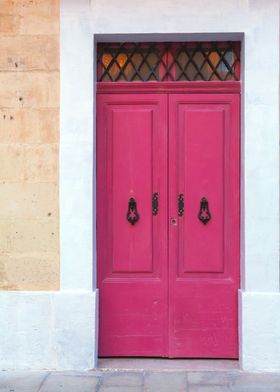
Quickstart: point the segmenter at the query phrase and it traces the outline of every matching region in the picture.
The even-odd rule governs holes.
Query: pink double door
[[[229,93],[225,94],[178,94],[174,93],[118,94],[99,93],[97,113],[97,165],[97,228],[98,286],[100,291],[99,326],[99,356],[136,356],[238,358],[238,346],[237,293],[239,285],[239,94]]]

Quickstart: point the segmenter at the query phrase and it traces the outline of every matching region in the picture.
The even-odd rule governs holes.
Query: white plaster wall
[[[92,290],[95,283],[95,275],[93,269],[95,254],[93,243],[95,236],[95,221],[93,180],[95,171],[94,167],[95,163],[94,155],[95,147],[93,112],[94,108],[93,101],[94,94],[93,87],[93,37],[91,23],[91,16],[88,2],[67,0],[61,4],[61,20],[60,29],[61,33],[60,50],[60,86],[61,90],[60,109],[60,229],[61,251],[61,290]]]
[[[279,315],[280,309],[280,297],[279,293],[267,292],[268,293],[244,292],[240,292],[239,295],[241,315],[240,316],[240,327],[241,337],[243,338],[241,362],[241,367],[245,369],[261,371],[279,371],[280,365],[280,319]]]
[[[2,316],[0,320],[0,363],[1,369],[39,369],[78,370],[91,369],[96,366],[95,345],[96,328],[95,319],[97,298],[95,293],[59,292],[2,292],[0,296],[0,307]]]

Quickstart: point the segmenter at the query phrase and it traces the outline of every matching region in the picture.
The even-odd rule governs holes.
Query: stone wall
[[[0,0],[0,172],[0,290],[59,290],[59,219],[58,196],[58,154],[59,132],[59,0]]]

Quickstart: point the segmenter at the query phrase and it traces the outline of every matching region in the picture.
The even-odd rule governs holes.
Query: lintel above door
[[[225,82],[221,81],[211,82],[200,81],[202,82],[163,82],[129,83],[117,82],[113,83],[103,82],[98,82],[96,85],[96,89],[97,93],[119,94],[122,93],[128,94],[143,93],[161,94],[162,93],[190,94],[195,93],[211,93],[215,94],[234,93],[239,94],[241,89],[241,85],[240,81],[231,81]]]

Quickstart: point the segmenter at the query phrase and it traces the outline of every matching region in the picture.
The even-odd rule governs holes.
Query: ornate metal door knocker
[[[129,200],[128,205],[128,210],[126,216],[127,220],[133,225],[139,220],[139,215],[137,209],[137,205],[135,200],[132,196]]]
[[[200,202],[200,209],[198,215],[199,220],[204,224],[207,224],[208,222],[211,218],[211,214],[209,210],[208,204],[208,200],[205,198],[207,197],[203,197]]]

